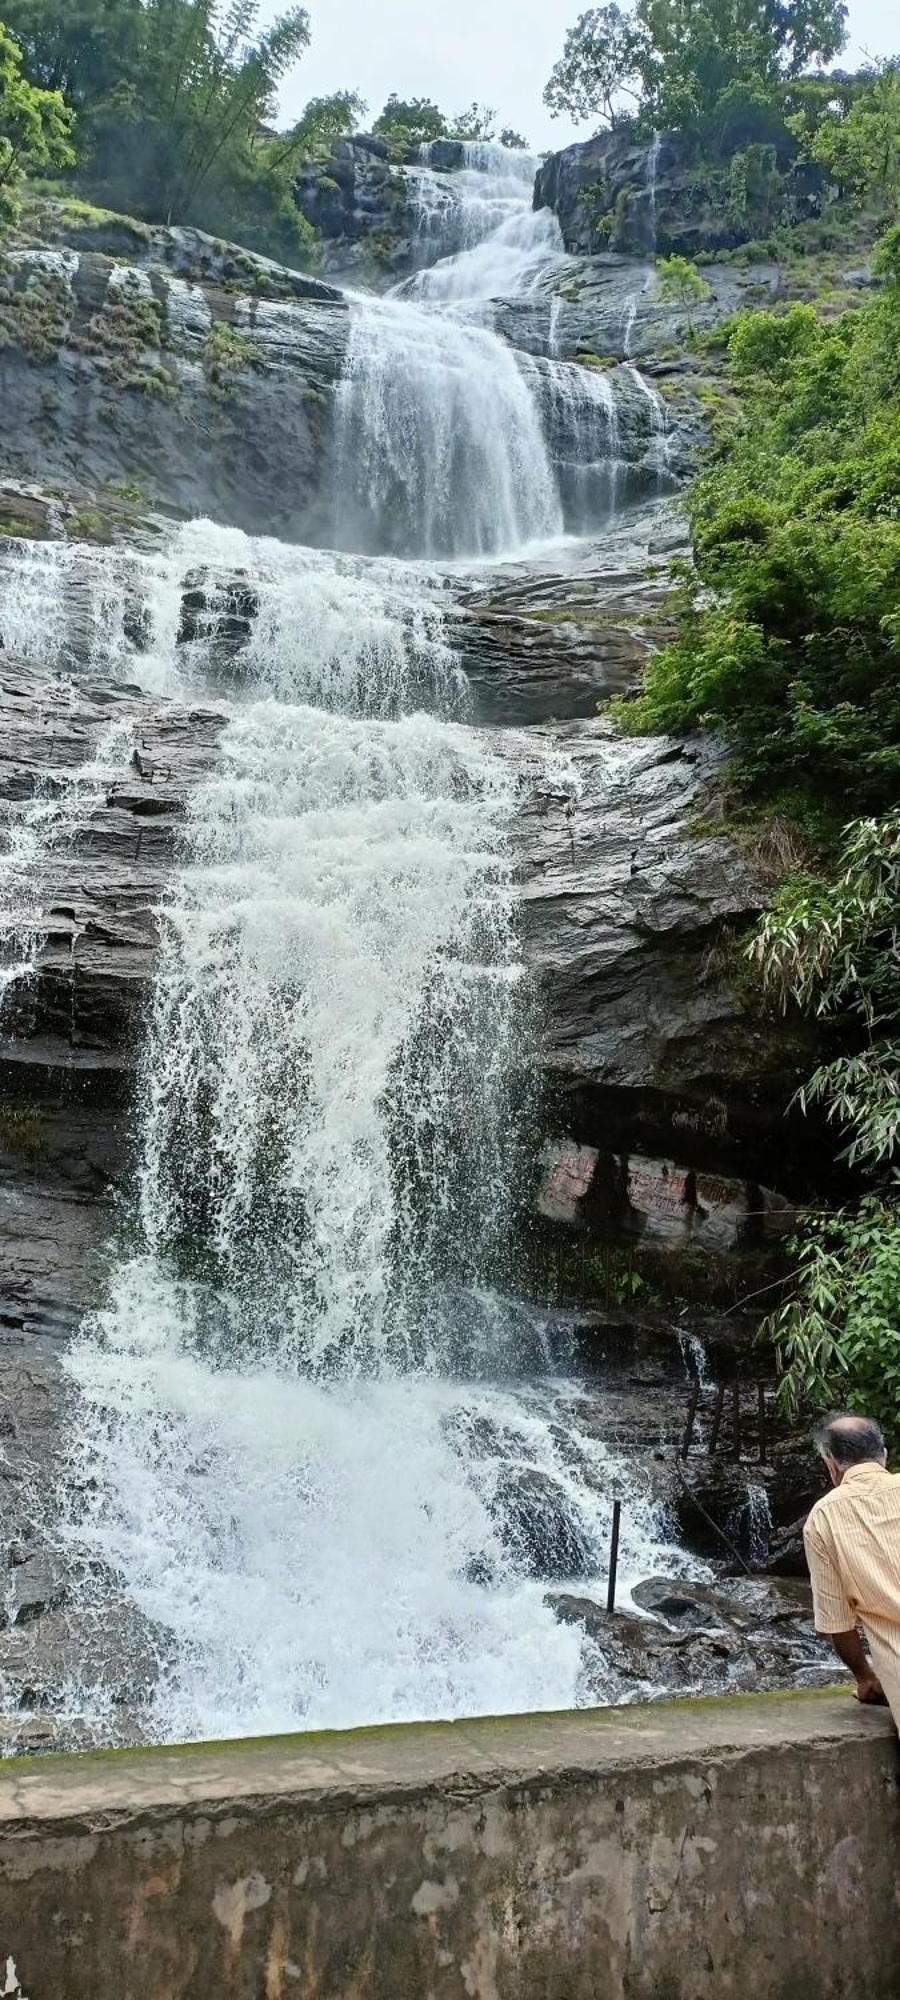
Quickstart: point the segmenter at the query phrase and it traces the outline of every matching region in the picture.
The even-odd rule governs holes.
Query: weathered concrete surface
[[[290,2000],[674,2000],[888,2000],[900,1987],[900,1849],[895,1740],[883,1714],[858,1710],[845,1691],[365,1731],[21,1763],[0,1784],[0,1964],[10,1957],[27,2000]]]

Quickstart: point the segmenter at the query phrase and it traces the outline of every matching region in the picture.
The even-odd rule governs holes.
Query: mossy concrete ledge
[[[896,1740],[884,1713],[859,1710],[844,1690],[382,1729],[9,1762],[0,1778],[0,1974],[29,2000],[644,2000],[895,2000],[900,1990],[900,1837]]]

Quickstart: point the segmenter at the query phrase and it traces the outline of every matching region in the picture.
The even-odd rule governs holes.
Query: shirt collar
[[[875,1461],[866,1461],[849,1466],[845,1471],[841,1483],[842,1487],[850,1483],[862,1482],[875,1477],[879,1478],[887,1476],[887,1467],[880,1464]]]

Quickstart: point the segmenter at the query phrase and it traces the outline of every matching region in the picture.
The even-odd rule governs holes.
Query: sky
[[[290,123],[310,97],[355,87],[367,102],[371,121],[392,90],[402,97],[433,97],[448,114],[458,113],[474,99],[498,109],[500,125],[511,125],[538,151],[562,146],[590,135],[590,122],[577,128],[564,118],[552,119],[542,103],[542,91],[569,28],[589,0],[441,0],[440,6],[433,0],[306,0],[311,20],[311,47],[283,88],[279,122]],[[840,62],[850,68],[868,56],[900,51],[900,36],[894,0],[849,0],[850,43]],[[264,0],[260,18],[267,19],[279,10],[279,0]]]

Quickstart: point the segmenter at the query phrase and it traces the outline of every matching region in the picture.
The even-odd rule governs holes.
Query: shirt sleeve
[[[811,1515],[804,1526],[804,1542],[812,1583],[815,1629],[824,1635],[850,1631],[856,1626],[856,1616],[848,1600],[839,1571],[817,1521]]]

